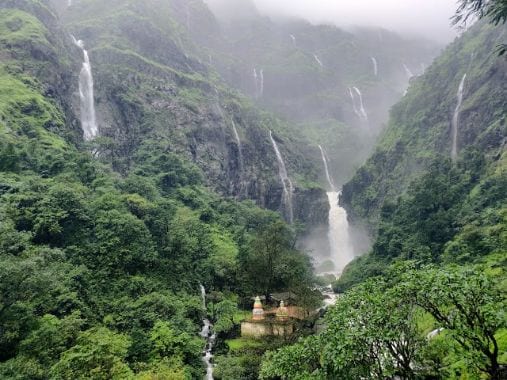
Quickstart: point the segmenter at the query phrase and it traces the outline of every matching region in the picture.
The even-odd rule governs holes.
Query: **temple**
[[[281,299],[279,307],[265,312],[261,300],[258,295],[255,299],[251,318],[243,321],[241,324],[241,337],[259,338],[267,336],[287,336],[294,333],[296,323],[298,319],[300,308],[294,306],[291,309],[285,306],[285,302]]]

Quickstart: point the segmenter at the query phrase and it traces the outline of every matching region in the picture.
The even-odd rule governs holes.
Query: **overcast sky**
[[[261,13],[273,16],[278,15],[304,18],[313,23],[330,23],[344,27],[357,25],[362,26],[379,26],[391,30],[422,35],[434,39],[449,41],[456,33],[454,29],[450,27],[450,19],[456,8],[457,0],[253,0]]]

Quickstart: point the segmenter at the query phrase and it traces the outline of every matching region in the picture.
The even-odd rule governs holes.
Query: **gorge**
[[[469,14],[467,7],[446,12],[440,1],[427,9],[415,0],[406,1],[410,6],[365,0],[356,27],[343,23],[358,2],[231,0],[0,0],[0,379],[174,380],[411,379],[504,379],[507,362],[507,340],[504,310],[506,289],[507,92],[506,27],[500,1],[480,2],[489,9],[470,16],[475,22],[445,38],[433,30],[438,19],[447,24],[454,13],[458,23]],[[422,34],[377,23],[382,19],[413,27],[420,22]],[[306,3],[303,19],[292,14]]]

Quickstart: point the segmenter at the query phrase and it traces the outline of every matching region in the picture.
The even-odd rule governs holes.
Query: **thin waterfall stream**
[[[285,215],[287,221],[291,224],[293,223],[293,208],[292,199],[294,188],[292,182],[288,176],[286,168],[285,163],[275,140],[273,137],[272,131],[269,131],[269,136],[275,152],[278,164],[279,170],[279,175],[283,188],[282,203],[284,207]]]
[[[464,87],[467,74],[465,73],[459,85],[457,96],[457,105],[455,109],[452,121],[452,131],[451,129],[452,136],[452,140],[451,157],[453,161],[457,158],[458,150],[458,144],[457,144],[459,128],[459,118],[461,110],[463,99]]]
[[[373,68],[374,76],[377,77],[378,75],[378,63],[375,57],[371,57],[371,59],[373,64]]]
[[[216,335],[213,331],[213,326],[208,318],[203,318],[203,326],[200,335],[206,339],[206,345],[203,354],[203,361],[206,366],[206,373],[205,380],[213,380],[213,372],[214,366],[212,362],[213,358],[212,350],[216,339]],[[206,291],[203,285],[200,285],[201,296],[203,304],[204,309],[206,310]]]
[[[84,43],[82,40],[78,40],[73,36],[71,36],[74,44],[80,48],[83,53],[84,61],[80,72],[79,79],[80,111],[80,118],[85,140],[92,140],[98,133],[94,100],[94,85],[91,65],[88,52],[84,47]]]

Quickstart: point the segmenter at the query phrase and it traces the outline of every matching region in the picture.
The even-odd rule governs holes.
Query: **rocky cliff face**
[[[230,85],[249,95],[258,104],[290,120],[292,129],[304,134],[315,147],[319,144],[324,146],[329,156],[330,168],[336,181],[340,184],[349,179],[356,167],[363,163],[372,151],[378,134],[386,124],[389,108],[402,97],[409,80],[407,70],[416,76],[422,73],[439,51],[439,46],[428,41],[404,38],[382,29],[358,29],[347,31],[331,26],[316,26],[302,21],[286,20],[272,20],[259,14],[250,1],[225,0],[209,2],[216,5],[212,9],[218,18],[219,36],[205,28],[197,42],[206,49],[209,56],[202,58],[210,63]],[[360,99],[354,87],[360,91],[367,119],[358,113]],[[191,29],[199,29],[199,23]],[[351,100],[351,89],[355,99]]]
[[[506,26],[495,27],[479,23],[448,47],[422,77],[413,80],[406,96],[392,110],[389,124],[375,152],[349,183],[344,186],[342,201],[356,221],[366,221],[373,232],[378,222],[382,206],[387,202],[391,202],[403,193],[412,180],[424,172],[435,159],[450,160],[453,142],[452,127],[458,104],[458,90],[465,74],[462,105],[459,109],[456,146],[459,158],[466,160],[466,155],[475,150],[485,153],[488,164],[483,171],[485,175],[497,164],[505,150],[506,136],[507,84],[507,60],[495,53],[496,46],[506,40]]]
[[[178,18],[179,12],[186,11],[186,4],[179,2],[155,1],[134,4],[127,1],[113,1],[105,3],[90,1],[75,2],[69,7],[62,1],[47,3],[19,0],[2,3],[2,8],[22,13],[19,23],[26,23],[28,18],[35,18],[47,40],[38,42],[28,38],[12,51],[12,59],[28,58],[35,63],[33,73],[44,86],[44,94],[53,98],[65,116],[65,126],[59,126],[59,134],[82,146],[79,119],[78,77],[82,63],[82,51],[72,43],[71,34],[83,41],[89,53],[95,82],[95,100],[100,136],[83,146],[94,151],[97,157],[122,174],[142,171],[146,161],[164,161],[168,155],[193,164],[198,168],[208,186],[224,196],[254,200],[259,206],[281,211],[282,187],[279,177],[277,161],[269,139],[269,129],[276,135],[290,175],[295,185],[295,212],[297,220],[308,225],[325,222],[327,215],[327,204],[324,190],[317,185],[318,171],[303,138],[287,132],[287,125],[272,115],[260,111],[247,99],[227,87],[215,72],[201,62],[197,55],[198,50]],[[198,11],[206,12],[201,2]],[[26,58],[15,54],[29,54]]]

